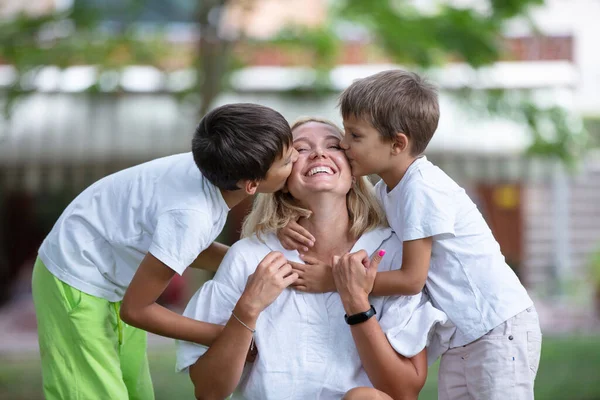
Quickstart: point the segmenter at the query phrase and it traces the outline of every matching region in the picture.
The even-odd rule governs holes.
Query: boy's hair
[[[404,133],[412,142],[411,155],[419,155],[425,150],[434,133],[437,128],[440,115],[437,88],[415,73],[397,69],[384,71],[353,82],[340,96],[339,104],[343,118],[353,117],[366,119],[387,140],[391,140],[399,133]]]
[[[285,149],[292,145],[293,140],[289,124],[281,114],[270,108],[252,103],[238,103],[224,105],[213,109],[204,116],[196,128],[192,143],[192,151],[195,163],[203,175],[212,183],[219,188],[225,190],[239,190],[237,183],[241,180],[261,180],[265,178],[270,167],[277,158],[282,156]]]
[[[244,221],[242,229],[242,237],[249,237],[255,233],[260,240],[262,235],[274,232],[286,226],[291,221],[301,217],[308,218],[313,212],[301,206],[291,194],[281,190],[275,193],[261,193],[257,194],[251,211]],[[384,212],[376,198],[374,189],[367,177],[358,177],[354,182],[347,195],[347,207],[350,220],[350,233],[357,238],[367,232],[382,226],[387,226],[387,221]],[[336,124],[326,119],[308,117],[297,120],[292,126],[292,131],[307,123],[314,122],[323,124],[328,126],[342,138],[344,133]]]

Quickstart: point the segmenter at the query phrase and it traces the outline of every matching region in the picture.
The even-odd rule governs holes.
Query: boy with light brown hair
[[[389,70],[355,81],[342,93],[339,103],[344,122],[345,136],[341,145],[350,161],[354,176],[377,174],[382,179],[376,186],[377,195],[383,205],[390,225],[403,243],[402,268],[377,274],[372,295],[413,295],[426,288],[435,306],[445,312],[457,327],[449,342],[450,349],[442,356],[439,373],[439,399],[534,399],[533,388],[541,350],[541,334],[538,318],[532,301],[512,269],[507,265],[498,245],[483,217],[464,190],[423,155],[437,128],[440,114],[437,89],[415,73],[399,70]],[[313,244],[311,237],[293,222],[279,234],[286,239],[288,247],[305,248]],[[300,274],[298,283],[310,290],[311,278]],[[329,273],[324,266],[314,265],[325,273]]]

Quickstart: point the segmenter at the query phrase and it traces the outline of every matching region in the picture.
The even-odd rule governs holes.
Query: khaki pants
[[[480,400],[523,400],[534,399],[534,382],[540,359],[542,337],[537,312],[533,306],[498,326],[476,341],[464,346],[448,350],[441,359],[438,382],[438,400],[461,400],[465,399]]]

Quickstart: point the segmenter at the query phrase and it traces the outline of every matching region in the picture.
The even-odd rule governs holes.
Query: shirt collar
[[[381,227],[365,233],[358,239],[351,250],[351,252],[356,252],[360,250],[365,250],[370,256],[388,239],[393,235],[392,229],[388,227],[385,228]],[[272,251],[276,251],[280,252],[290,261],[300,263],[304,262],[299,258],[299,254],[297,250],[288,250],[283,247],[275,233],[261,236],[266,246]]]

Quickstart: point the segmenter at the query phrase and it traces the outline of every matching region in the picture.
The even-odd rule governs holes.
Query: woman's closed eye
[[[308,151],[309,151],[309,149],[304,147],[299,147],[301,148],[297,148],[295,149],[299,152],[297,153],[302,153]]]

